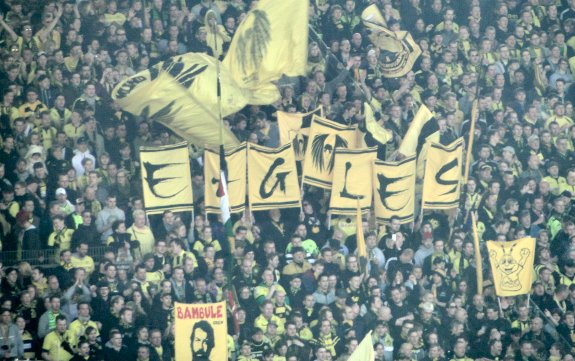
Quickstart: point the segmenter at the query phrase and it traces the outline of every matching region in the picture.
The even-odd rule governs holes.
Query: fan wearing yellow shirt
[[[212,245],[216,253],[222,250],[221,246],[218,240],[212,238],[212,231],[211,227],[207,226],[203,230],[203,239],[199,239],[195,241],[192,248],[200,255],[203,256],[204,254],[204,248],[209,245]]]
[[[269,323],[273,323],[277,325],[277,334],[282,336],[285,330],[284,325],[284,321],[277,316],[273,314],[274,308],[272,301],[267,300],[263,302],[260,308],[262,313],[256,318],[254,322],[254,326],[259,329],[263,332],[266,332]]]
[[[66,316],[60,315],[56,317],[56,328],[45,336],[42,348],[42,358],[47,361],[69,361],[73,356],[73,351],[69,342],[70,338],[70,333],[67,329],[67,321]]]
[[[65,226],[65,221],[63,215],[57,215],[53,217],[53,227],[54,231],[50,235],[48,239],[48,247],[57,247],[59,251],[55,255],[59,255],[61,251],[65,250],[69,250],[71,246],[71,241],[74,231],[75,230],[69,229]],[[59,261],[59,259],[56,260]]]
[[[78,315],[77,319],[73,321],[70,325],[68,329],[69,337],[69,342],[73,349],[77,348],[80,338],[84,336],[88,327],[93,327],[98,335],[99,335],[97,323],[91,320],[91,309],[89,303],[84,301],[78,302]]]
[[[88,255],[88,251],[89,247],[87,242],[83,241],[76,247],[76,253],[73,254],[71,258],[71,263],[74,268],[84,268],[88,276],[88,278],[95,268],[94,264],[94,260]]]
[[[267,269],[262,272],[262,283],[254,289],[254,297],[258,304],[262,304],[266,301],[270,301],[274,295],[275,291],[282,291],[285,295],[285,289],[280,285],[274,282],[274,276],[272,270]],[[265,327],[263,330],[265,331]],[[273,313],[273,306],[272,311]]]

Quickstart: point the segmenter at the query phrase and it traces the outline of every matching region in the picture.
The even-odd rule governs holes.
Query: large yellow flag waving
[[[377,156],[377,147],[372,148],[360,149],[353,150],[342,148],[336,149],[335,162],[333,174],[333,182],[330,201],[330,209],[333,214],[353,215],[356,211],[358,204],[362,212],[366,212],[371,208],[372,198],[372,178],[367,176],[370,172],[373,162]]]
[[[369,331],[364,337],[362,341],[348,359],[348,361],[375,361],[375,356],[373,343],[371,335],[372,331]]]
[[[236,82],[242,87],[251,90],[249,104],[269,104],[279,98],[278,88],[271,82],[278,80],[282,75],[293,76],[303,75],[306,69],[308,48],[308,22],[309,0],[260,0],[239,26],[230,45],[227,55],[223,61],[223,65],[230,70]]]
[[[439,142],[439,128],[436,120],[430,110],[425,105],[421,105],[410,125],[399,147],[398,152],[405,156],[409,156],[415,154],[417,158],[417,172],[418,178],[423,178],[424,162],[427,157],[427,151],[431,142]]]
[[[275,149],[257,145],[249,144],[248,149],[248,174],[249,200],[251,210],[263,210],[280,208],[289,208],[300,207],[300,201],[301,197],[293,148],[291,143]]]
[[[335,151],[338,148],[354,148],[356,139],[356,128],[346,126],[318,116],[314,115],[311,126],[305,156],[303,172],[303,183],[326,189],[331,189],[332,181],[332,172],[334,167]]]
[[[230,212],[235,213],[242,212],[245,208],[246,201],[247,155],[247,146],[245,142],[239,146],[225,151],[227,170],[227,184]],[[205,190],[204,194],[205,202],[205,209],[207,213],[221,213],[221,198],[218,194],[221,174],[220,165],[219,150],[206,148],[204,154],[204,168]]]
[[[510,242],[500,242],[490,241],[486,242],[496,293],[499,296],[514,296],[528,293],[531,289],[533,272],[535,249],[535,238],[523,238]]]
[[[284,145],[289,143],[293,143],[296,160],[302,161],[304,157],[307,141],[309,134],[309,129],[311,124],[311,120],[314,114],[320,116],[324,115],[321,106],[316,109],[307,113],[291,113],[280,111],[277,112],[277,116],[280,139],[280,144]]]
[[[462,170],[463,142],[463,138],[459,138],[448,146],[444,146],[437,143],[432,143],[428,151],[428,153],[423,184],[423,194],[422,207],[425,209],[449,209],[457,207],[459,202]]]
[[[193,200],[188,146],[185,142],[172,145],[157,147],[140,147],[140,155],[142,186],[145,206],[147,213],[152,214],[162,213],[166,210],[179,211],[188,211],[193,210]]]
[[[415,154],[400,161],[396,162],[388,162],[376,160],[373,165],[373,185],[375,212],[376,220],[380,223],[388,224],[392,216],[397,217],[402,224],[411,222],[414,218],[414,209],[416,174],[416,163]]]
[[[188,53],[159,63],[152,67],[122,81],[112,92],[112,96],[122,107],[126,111],[160,123],[169,128],[184,139],[200,146],[209,145],[215,146],[220,144],[220,125],[218,113],[217,88],[217,60],[204,54]],[[233,79],[228,70],[220,66],[221,100],[222,116],[226,116],[238,111],[248,104],[246,93]],[[236,145],[240,143],[229,129],[224,128],[224,144]]]

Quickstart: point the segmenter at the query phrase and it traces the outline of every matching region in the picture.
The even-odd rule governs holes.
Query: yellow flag
[[[215,146],[220,144],[220,124],[218,112],[216,59],[204,54],[188,53],[157,64],[150,68],[124,80],[113,90],[112,96],[122,107],[126,111],[160,123],[167,127],[186,140],[200,146],[208,145]],[[226,116],[238,111],[248,104],[248,100],[244,90],[234,81],[226,67],[220,66],[221,92],[221,104],[222,116]],[[231,131],[225,127],[224,132],[224,144],[233,145],[239,145],[238,141]]]
[[[230,212],[237,213],[244,211],[246,202],[247,153],[247,146],[244,141],[240,146],[226,150],[227,180],[227,184]],[[204,177],[205,189],[204,196],[206,213],[221,214],[221,199],[218,195],[218,190],[221,176],[220,165],[219,150],[206,148],[204,154]]]
[[[293,143],[296,160],[300,161],[304,159],[306,145],[312,118],[314,114],[320,116],[324,115],[321,106],[316,109],[307,113],[291,113],[280,111],[277,112],[277,117],[280,140],[280,145],[284,145],[289,143]]]
[[[392,216],[397,217],[402,224],[412,222],[414,218],[416,171],[416,163],[415,154],[400,161],[396,162],[388,162],[376,160],[373,166],[373,180],[374,204],[376,220],[380,223],[388,224]]]
[[[331,214],[350,215],[355,214],[359,201],[359,206],[362,212],[366,212],[371,208],[372,198],[372,178],[367,176],[370,171],[373,163],[377,156],[377,147],[372,148],[358,149],[349,149],[341,148],[336,150],[333,175],[333,183],[331,191],[330,204]]]
[[[425,170],[425,175],[423,183],[423,194],[422,207],[425,209],[447,209],[456,208],[459,202],[462,171],[463,141],[462,137],[447,146],[436,143],[432,143],[429,149]]]
[[[233,38],[223,64],[231,73],[238,84],[242,87],[251,91],[249,104],[269,104],[278,99],[280,95],[278,89],[272,82],[278,80],[282,75],[297,76],[305,74],[308,51],[308,22],[309,0],[260,0],[254,9],[249,12],[238,28]]]
[[[425,143],[433,141],[438,142],[439,140],[439,129],[436,121],[431,112],[425,105],[421,105],[413,120],[412,120],[406,133],[398,150],[403,155],[408,156],[414,154],[418,154]]]
[[[189,150],[186,142],[171,145],[158,147],[140,147],[140,158],[142,189],[147,213],[152,214],[162,213],[166,210],[181,211],[186,211],[193,210],[193,198],[191,182],[191,174],[189,158]]]
[[[503,242],[487,241],[486,243],[489,254],[489,259],[497,296],[514,296],[528,293],[531,289],[533,273],[535,250],[535,238],[523,238],[509,242]]]
[[[283,208],[291,208],[300,207],[301,194],[298,179],[294,152],[291,143],[275,149],[252,144],[248,145],[248,175],[249,199],[251,211]]]
[[[174,309],[175,329],[175,349],[176,361],[203,360],[227,360],[228,356],[227,329],[227,318],[226,301],[217,303],[203,304],[193,304],[175,303]]]
[[[393,133],[389,130],[386,129],[382,126],[378,124],[375,118],[373,110],[369,104],[366,102],[364,103],[365,115],[365,123],[367,131],[372,134],[373,138],[383,145],[384,145],[393,137]]]
[[[355,148],[356,132],[355,127],[349,127],[318,116],[314,114],[310,129],[308,143],[306,150],[303,171],[303,182],[306,184],[326,189],[331,189],[332,181],[332,173],[334,166],[335,150],[338,148]]]
[[[372,331],[369,331],[364,337],[362,341],[348,359],[348,361],[375,361],[375,356],[374,349],[371,335]]]
[[[365,9],[362,14],[362,20],[368,31],[368,36],[372,43],[381,50],[381,54],[379,63],[384,76],[390,78],[402,77],[410,71],[421,52],[420,48],[415,42],[409,32],[405,31],[393,31],[387,28],[385,21],[375,3]]]

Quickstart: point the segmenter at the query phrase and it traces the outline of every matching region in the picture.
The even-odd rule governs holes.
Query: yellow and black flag
[[[140,147],[140,158],[142,185],[145,207],[148,214],[157,214],[169,210],[180,212],[193,210],[193,199],[188,145],[184,142],[176,144],[158,147]]]
[[[332,173],[334,166],[335,150],[339,148],[347,148],[351,149],[355,148],[356,134],[356,128],[346,126],[318,116],[314,114],[311,126],[305,156],[303,172],[303,183],[314,186],[326,189],[331,189],[332,183]]]
[[[333,182],[331,191],[330,208],[332,214],[351,215],[355,215],[358,205],[363,213],[367,212],[371,208],[372,198],[372,179],[368,175],[371,169],[373,163],[377,156],[377,147],[362,149],[347,149],[341,148],[336,150],[335,160],[333,174]]]
[[[399,148],[398,152],[405,156],[409,156],[415,154],[417,158],[417,175],[420,179],[423,177],[424,163],[427,156],[427,151],[431,142],[439,142],[439,127],[436,119],[431,112],[425,105],[421,105],[413,120],[412,120]]]
[[[122,81],[112,92],[112,98],[126,111],[164,125],[189,142],[201,146],[209,145],[214,146],[221,144],[217,86],[217,59],[204,54],[187,53],[157,64]],[[221,112],[223,117],[238,111],[248,104],[246,93],[233,79],[229,71],[220,65],[221,103]],[[226,127],[223,131],[223,143],[227,145],[239,145],[238,139]]]
[[[397,162],[389,162],[376,160],[373,165],[373,185],[375,216],[378,223],[388,224],[392,216],[398,217],[402,224],[412,222],[414,218],[416,171],[416,160],[415,155],[413,155]]]
[[[423,194],[422,207],[425,209],[449,209],[457,207],[459,203],[461,179],[462,173],[463,138],[459,138],[448,146],[444,146],[437,143],[432,143],[429,148],[425,170],[425,176],[423,182]]]
[[[284,145],[289,143],[293,143],[296,160],[300,161],[304,158],[307,141],[312,118],[314,114],[319,116],[323,116],[322,108],[321,106],[316,109],[307,113],[291,113],[280,111],[277,112],[277,117],[280,139],[280,145]]]
[[[409,32],[405,31],[393,31],[388,28],[383,16],[375,4],[373,4],[365,9],[362,14],[362,20],[368,32],[368,36],[372,43],[379,48],[381,52],[379,64],[381,68],[383,75],[388,78],[402,77],[410,71],[421,52],[420,48],[415,42]]]
[[[497,296],[503,297],[510,296],[514,296],[529,293],[532,285],[535,250],[535,239],[530,237],[508,242],[504,242],[486,241],[492,273]]]
[[[249,143],[248,150],[248,181],[250,209],[254,211],[280,208],[293,208],[300,207],[301,194],[298,179],[294,153],[291,143],[274,149]]]
[[[249,11],[235,33],[226,56],[223,61],[223,65],[229,70],[237,83],[244,89],[248,90],[250,104],[270,104],[279,98],[280,94],[274,82],[283,75],[290,76],[297,76],[305,74],[307,62],[308,48],[308,22],[309,0],[260,0],[255,7]]]
[[[238,213],[244,211],[246,202],[247,150],[247,146],[245,142],[239,146],[226,150],[225,155],[227,167],[227,185],[230,213]],[[221,199],[218,194],[220,183],[221,172],[220,165],[220,157],[219,150],[206,148],[204,154],[204,174],[205,190],[204,194],[205,202],[205,209],[207,213],[213,213],[217,214],[221,213]]]

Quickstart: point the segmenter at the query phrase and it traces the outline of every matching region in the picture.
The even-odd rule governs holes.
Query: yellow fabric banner
[[[323,116],[322,106],[321,106],[313,111],[306,113],[291,113],[280,111],[277,112],[277,117],[280,140],[280,145],[284,145],[289,143],[293,143],[296,160],[300,161],[304,158],[307,141],[309,134],[309,129],[311,124],[311,120],[314,114],[319,116]]]
[[[423,146],[427,142],[439,142],[439,130],[437,126],[437,122],[435,121],[432,113],[425,105],[421,105],[409,126],[408,130],[406,133],[398,150],[402,155],[409,156],[413,154],[418,154]]]
[[[533,273],[535,250],[535,239],[530,237],[508,242],[487,241],[486,243],[489,255],[490,264],[497,296],[514,296],[528,293],[531,289]]]
[[[393,137],[393,133],[389,130],[384,128],[384,127],[377,123],[373,110],[369,103],[364,102],[365,116],[365,123],[367,131],[372,135],[375,140],[384,145]]]
[[[314,114],[309,134],[308,143],[306,150],[303,171],[303,183],[314,186],[326,189],[331,189],[332,181],[332,173],[334,166],[335,150],[338,148],[347,148],[351,149],[355,148],[356,134],[356,128],[346,126],[318,116]]]
[[[157,147],[140,147],[140,155],[141,177],[145,207],[148,214],[156,214],[164,212],[165,210],[180,211],[188,211],[193,210],[193,198],[191,182],[191,174],[189,156],[188,144],[184,142],[172,145]]]
[[[462,171],[463,138],[459,138],[448,146],[444,146],[437,143],[432,143],[429,148],[425,171],[425,175],[423,183],[423,194],[422,207],[425,209],[449,209],[457,207],[459,202]]]
[[[174,308],[175,330],[175,356],[176,361],[209,361],[227,360],[228,356],[227,350],[228,346],[227,339],[227,318],[226,301],[208,304],[185,304],[176,302]]]
[[[364,337],[361,342],[350,356],[347,361],[375,361],[374,345],[373,347],[372,334],[371,336],[372,331],[369,331]]]
[[[415,154],[400,161],[396,162],[388,162],[376,160],[373,166],[373,179],[374,205],[376,219],[379,223],[388,224],[392,216],[398,217],[402,224],[408,223],[414,220],[415,193],[416,173],[416,161]]]
[[[379,62],[384,76],[390,78],[402,77],[411,70],[415,62],[421,53],[421,49],[415,42],[409,32],[405,31],[393,31],[387,28],[383,17],[376,4],[373,4],[365,9],[362,14],[362,21],[367,28],[369,40],[382,51]]]
[[[279,79],[282,75],[297,76],[305,74],[308,51],[308,22],[309,0],[260,0],[254,9],[249,12],[238,28],[233,38],[223,64],[229,70],[238,84],[243,88],[250,90],[249,104],[270,104],[279,98],[280,94],[276,86],[273,82]]]
[[[235,213],[244,212],[246,201],[247,152],[247,146],[245,142],[239,146],[226,150],[227,180],[228,197],[231,213]],[[220,166],[219,150],[215,149],[206,148],[204,154],[204,177],[205,189],[204,196],[206,213],[210,213],[221,214],[221,209],[220,205],[221,199],[218,195],[218,191],[221,171]]]
[[[295,156],[291,143],[275,149],[252,144],[248,145],[248,181],[250,209],[253,211],[273,209],[280,208],[290,208],[301,207],[300,203],[301,195],[296,166]]]
[[[194,144],[201,146],[209,145],[215,146],[220,144],[220,125],[218,113],[216,59],[204,54],[188,53],[157,64],[150,68],[124,80],[113,90],[112,97],[122,106],[123,110],[150,120],[159,122],[172,130],[181,137]],[[246,94],[233,79],[225,67],[220,66],[222,116],[226,116],[238,111],[248,104]],[[224,128],[224,144],[233,145],[239,145],[238,141],[229,128]]]
[[[367,176],[370,172],[373,163],[377,157],[377,147],[372,148],[358,149],[336,149],[333,174],[333,183],[331,191],[330,204],[330,209],[332,214],[348,215],[354,215],[359,204],[362,213],[368,212],[371,207],[372,201],[372,181],[371,177]]]

